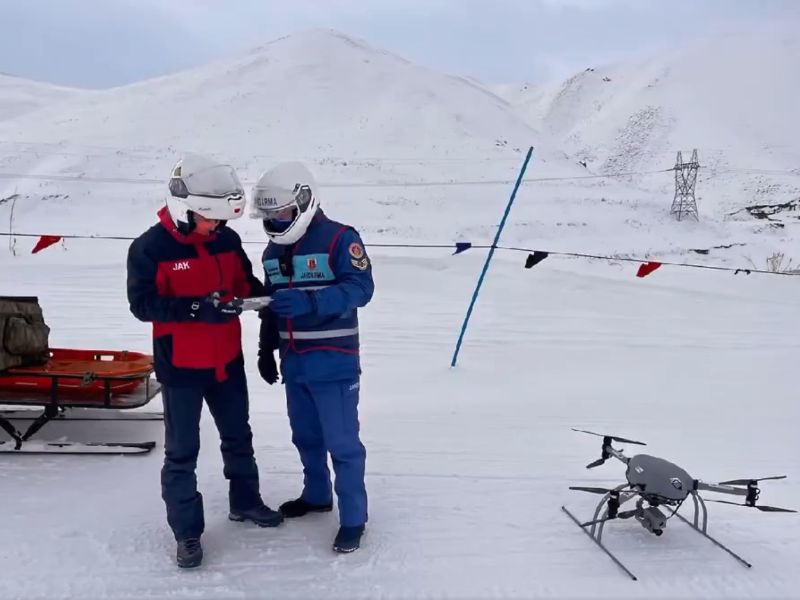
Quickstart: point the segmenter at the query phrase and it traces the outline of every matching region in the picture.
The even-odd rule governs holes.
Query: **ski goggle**
[[[244,195],[244,189],[232,167],[225,165],[221,165],[193,173],[183,177],[179,167],[174,170],[168,184],[171,195],[175,197],[184,199],[190,196],[197,196],[215,198],[228,198],[234,200],[242,199]]]

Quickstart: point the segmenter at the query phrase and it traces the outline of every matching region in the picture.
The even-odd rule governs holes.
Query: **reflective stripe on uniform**
[[[346,329],[339,329],[324,331],[293,331],[291,334],[286,331],[280,331],[279,334],[281,339],[311,340],[344,337],[358,335],[360,329],[356,328]]]

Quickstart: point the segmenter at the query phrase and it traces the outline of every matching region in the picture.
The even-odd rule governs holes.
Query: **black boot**
[[[201,565],[203,557],[203,551],[199,538],[190,538],[177,541],[177,563],[180,568],[194,568]]]
[[[332,503],[324,504],[313,504],[308,502],[301,497],[297,499],[288,501],[280,505],[279,509],[282,515],[287,518],[294,518],[303,516],[311,512],[330,512],[332,509]]]
[[[273,510],[264,504],[262,504],[246,510],[235,510],[231,509],[229,513],[229,519],[236,522],[250,521],[262,527],[276,527],[282,523],[284,519],[281,513]]]
[[[333,550],[342,553],[349,553],[357,550],[360,546],[360,541],[365,529],[364,525],[347,527],[344,526],[340,527],[333,544]]]

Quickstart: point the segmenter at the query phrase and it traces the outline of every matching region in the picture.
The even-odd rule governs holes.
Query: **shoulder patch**
[[[350,263],[357,269],[362,271],[366,270],[369,266],[369,259],[365,256],[360,259],[351,258]]]
[[[365,252],[363,246],[356,242],[354,242],[349,245],[348,251],[350,255],[353,259],[359,260],[365,257]]]

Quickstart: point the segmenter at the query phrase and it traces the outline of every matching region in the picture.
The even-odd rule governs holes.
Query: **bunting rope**
[[[527,253],[525,268],[531,268],[549,256],[557,256],[639,264],[643,266],[651,265],[653,270],[663,265],[680,268],[702,269],[735,273],[793,276],[800,275],[800,271],[774,271],[749,267],[731,267],[693,263],[668,261],[631,257],[563,251],[554,251],[523,247],[485,244],[473,244],[469,242],[421,244],[411,243],[364,243],[365,247],[372,248],[444,249],[452,249],[454,255],[462,253],[470,249],[487,250],[496,250]],[[12,237],[35,238],[39,240],[37,252],[62,240],[72,239],[85,240],[107,240],[132,241],[137,238],[130,236],[84,235],[74,234],[55,235],[32,233],[16,233],[0,232],[0,237]],[[264,246],[267,240],[258,241],[243,240],[242,244],[251,245],[256,244]],[[652,271],[646,269],[644,276]]]
[[[418,181],[386,181],[364,182],[319,182],[320,187],[333,188],[348,188],[415,187],[479,186],[484,185],[507,185],[515,182],[510,179],[494,180],[478,180]],[[54,174],[35,174],[0,172],[0,179],[38,180],[43,181],[65,181],[95,183],[119,183],[139,185],[163,185],[163,179],[140,178],[136,179],[120,177],[102,177]],[[674,171],[674,168],[645,171],[635,171],[604,174],[592,174],[571,176],[527,178],[522,181],[522,185],[533,183],[598,179],[603,179],[665,173]],[[245,186],[253,184],[245,182]]]
[[[503,185],[514,184],[514,179],[468,180],[458,180],[452,179],[444,181],[384,181],[362,182],[319,182],[322,187],[347,189],[393,187],[437,187],[460,186]],[[0,172],[0,179],[8,179],[89,183],[119,183],[137,185],[163,185],[163,179],[144,178],[107,177],[76,175]],[[522,184],[601,179],[605,179],[660,174],[675,171],[674,167],[670,168],[644,171],[630,171],[614,173],[525,178]],[[700,166],[707,173],[702,176],[706,179],[732,173],[761,174],[792,176],[800,176],[800,170],[777,170],[749,168],[735,168],[711,169]],[[245,182],[245,186],[253,184]]]

